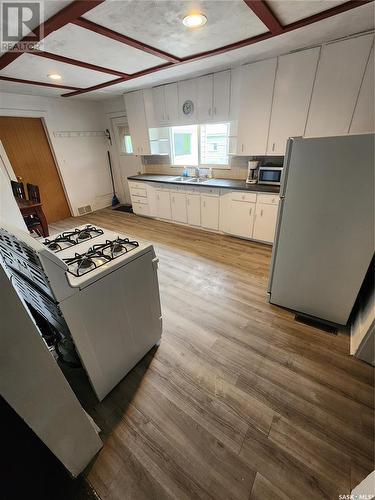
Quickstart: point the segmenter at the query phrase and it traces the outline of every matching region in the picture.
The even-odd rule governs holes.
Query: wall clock
[[[194,110],[194,104],[191,100],[187,100],[183,103],[183,107],[182,107],[184,115],[189,116],[193,114]]]

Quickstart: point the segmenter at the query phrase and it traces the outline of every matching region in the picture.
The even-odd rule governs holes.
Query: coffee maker
[[[248,162],[248,172],[246,182],[248,184],[253,184],[257,183],[258,177],[258,171],[259,161],[251,160],[249,161]]]

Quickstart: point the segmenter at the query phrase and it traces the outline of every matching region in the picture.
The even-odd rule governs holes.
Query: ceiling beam
[[[373,2],[375,0],[349,0],[349,1],[326,10],[308,17],[304,19],[299,20],[284,26],[283,28],[283,32],[289,32],[294,30],[314,23],[331,17],[355,8],[365,5],[365,4]]]
[[[45,82],[41,82],[16,78],[3,76],[0,75],[0,80],[18,83],[32,85],[47,87],[56,87],[54,88],[73,90],[77,91],[84,90],[79,87],[75,87],[66,85],[57,84]]]
[[[196,54],[179,60],[179,62],[162,65],[144,70],[140,72],[132,74],[128,79],[121,78],[81,90],[71,92],[62,95],[64,98],[89,92],[130,80],[152,73],[191,62],[201,59],[214,56],[254,44],[273,37],[295,30],[341,13],[374,1],[375,0],[349,0],[349,1],[339,5],[320,13],[290,24],[283,27],[282,33],[273,34],[270,30],[269,32],[215,49]]]
[[[271,33],[275,35],[280,34],[283,30],[282,26],[277,18],[265,1],[261,0],[243,0],[247,5],[262,22],[268,29]]]
[[[19,57],[26,51],[23,45],[26,41],[30,44],[39,42],[45,37],[81,16],[85,13],[102,3],[105,0],[75,0],[46,21],[33,30],[34,35],[27,35],[18,42],[15,45],[12,50],[5,53],[0,59],[0,70],[3,69]]]
[[[76,25],[101,35],[137,49],[163,59],[167,61],[172,63],[176,63],[181,62],[179,58],[168,53],[151,46],[105,27],[97,24],[84,18],[80,17],[80,18],[73,21],[72,23]]]
[[[126,79],[130,76],[129,74],[107,68],[106,68],[85,62],[63,56],[48,52],[44,51],[34,51],[29,53],[36,56],[45,58],[72,65],[95,71],[109,74]]]

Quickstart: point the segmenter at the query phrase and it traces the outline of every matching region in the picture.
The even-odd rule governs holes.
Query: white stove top
[[[123,265],[127,261],[132,260],[150,249],[151,245],[137,240],[133,237],[108,230],[87,225],[83,225],[68,231],[56,234],[41,242],[69,267],[66,273],[69,284],[73,287],[82,287],[100,278],[104,275]],[[79,234],[89,234],[91,231],[92,237],[85,239],[79,238]],[[75,244],[65,240],[68,234],[74,234],[69,239],[76,242]],[[55,247],[52,243],[58,242],[59,248]],[[51,248],[56,248],[54,252]]]

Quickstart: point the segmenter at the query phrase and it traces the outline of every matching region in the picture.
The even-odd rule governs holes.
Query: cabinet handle
[[[272,151],[276,150],[275,149],[275,141],[273,144]]]
[[[211,115],[211,106],[208,110],[208,113],[210,117]]]
[[[253,214],[252,213],[252,208],[250,208],[249,211],[249,215]]]
[[[172,197],[172,201],[174,204],[175,200],[174,197]]]
[[[205,209],[206,205],[206,202],[204,200],[203,202],[203,206]]]
[[[187,204],[189,207],[190,204],[189,197],[187,200]]]
[[[263,209],[261,209],[260,214],[262,218],[263,215]]]
[[[216,110],[216,105],[214,108],[214,112],[215,116],[217,111]]]
[[[243,152],[244,146],[242,143],[241,148],[241,152]]]
[[[157,199],[160,200],[159,194],[157,194]]]

